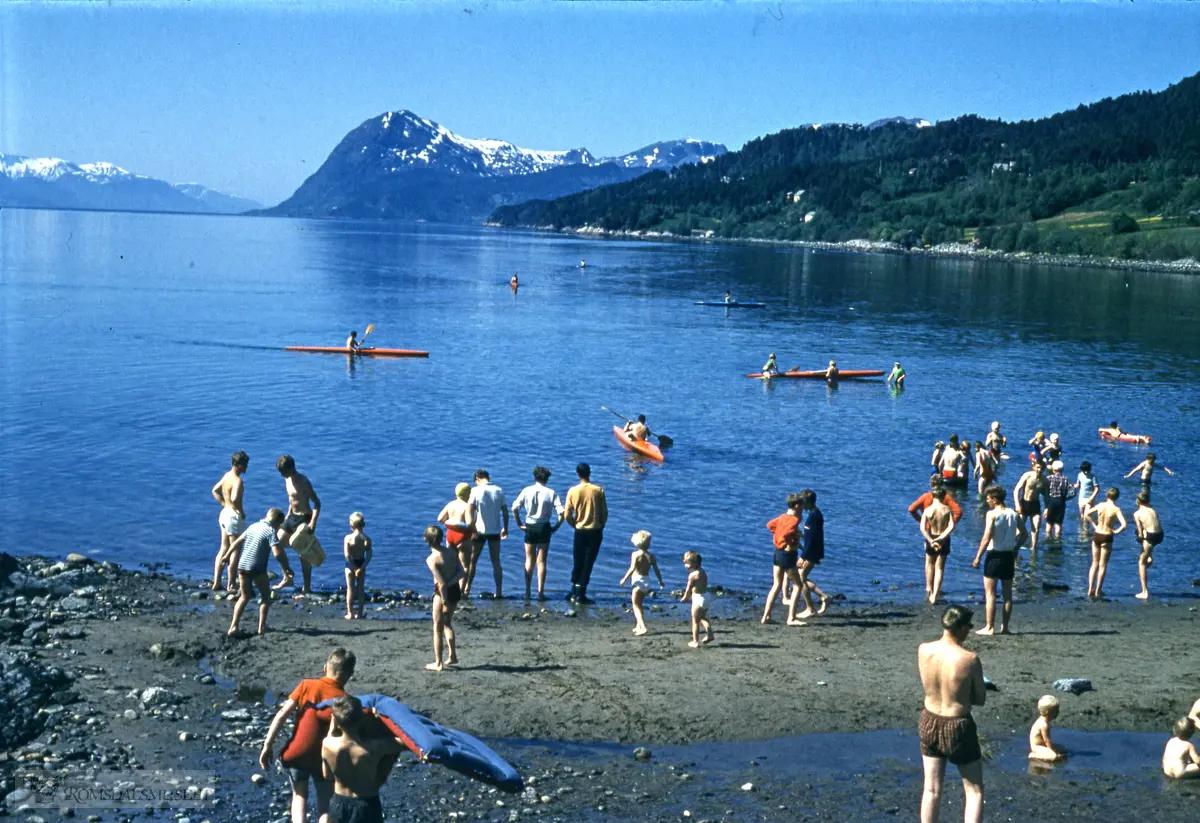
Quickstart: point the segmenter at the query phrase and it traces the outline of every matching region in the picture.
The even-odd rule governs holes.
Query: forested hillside
[[[908,247],[958,241],[1009,251],[1033,251],[1169,260],[1200,254],[1200,77],[1196,74],[1158,93],[1141,92],[1104,100],[1038,120],[1009,123],[967,115],[926,128],[894,123],[871,129],[856,125],[807,126],[762,137],[705,165],[686,166],[550,201],[537,201],[496,209],[489,221],[502,225],[571,228],[589,226],[611,231],[664,231],[678,234],[825,241],[860,239],[893,241]]]

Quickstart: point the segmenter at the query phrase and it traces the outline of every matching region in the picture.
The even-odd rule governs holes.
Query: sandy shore
[[[914,657],[917,643],[936,636],[940,608],[836,605],[806,627],[760,626],[735,597],[718,598],[715,645],[690,650],[686,623],[673,612],[650,613],[651,635],[635,639],[630,616],[616,609],[570,611],[567,603],[478,602],[458,617],[461,666],[439,674],[423,670],[431,655],[426,606],[385,598],[369,607],[369,620],[346,622],[335,595],[280,599],[272,609],[268,636],[226,640],[230,603],[210,600],[197,584],[91,566],[68,567],[42,578],[48,563],[32,562],[25,580],[61,586],[42,596],[0,587],[0,662],[22,655],[31,665],[60,666],[72,680],[67,696],[60,687],[23,698],[45,723],[30,739],[0,741],[5,794],[31,763],[63,775],[98,762],[91,749],[109,753],[103,765],[214,769],[218,805],[203,812],[205,820],[261,820],[281,817],[286,790],[278,774],[262,789],[249,785],[255,751],[272,712],[262,693],[282,699],[300,678],[316,675],[332,647],[347,646],[360,657],[351,692],[387,692],[436,719],[488,739],[535,781],[526,797],[508,800],[432,767],[406,766],[394,778],[387,806],[424,820],[458,811],[473,819],[680,819],[685,810],[698,819],[795,820],[797,791],[813,819],[885,819],[916,810],[921,772],[910,735],[922,701]],[[1065,597],[1036,604],[1017,603],[1013,636],[971,639],[997,688],[977,715],[981,732],[1007,749],[1021,746],[1037,700],[1058,677],[1087,677],[1097,690],[1078,696],[1063,694],[1062,730],[1153,732],[1165,741],[1170,724],[1200,695],[1199,611],[1192,601],[1091,603]],[[1194,820],[1200,789],[1162,788],[1153,762],[1097,788],[1096,781],[991,769],[992,803],[1010,808],[1009,819],[1087,819],[1109,807],[1121,820],[1132,802],[1151,802],[1162,820]],[[823,769],[819,738],[803,744],[794,758],[776,737],[840,734],[841,765]],[[129,693],[162,686],[172,693],[162,705],[144,705]],[[634,761],[631,751],[642,744],[657,752],[648,764]],[[724,756],[717,741],[752,741]],[[862,744],[861,768],[843,758]],[[573,750],[561,740],[589,744]]]

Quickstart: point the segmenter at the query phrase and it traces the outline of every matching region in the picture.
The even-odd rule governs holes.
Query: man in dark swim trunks
[[[964,648],[963,643],[970,633],[973,615],[971,610],[954,604],[946,609],[942,617],[943,634],[941,639],[921,644],[918,650],[919,671],[925,695],[924,704],[918,723],[918,728],[924,771],[924,782],[920,818],[923,823],[937,823],[940,813],[941,792],[947,761],[956,765],[962,778],[965,797],[964,820],[968,823],[982,822],[984,802],[982,756],[975,724],[971,714],[972,706],[984,706],[986,693],[981,662],[976,654]]]
[[[355,697],[345,696],[336,699],[332,705],[332,716],[329,731],[322,743],[321,753],[323,777],[333,782],[333,793],[328,807],[327,823],[384,823],[379,791],[405,746],[399,738],[370,736],[361,702]]]

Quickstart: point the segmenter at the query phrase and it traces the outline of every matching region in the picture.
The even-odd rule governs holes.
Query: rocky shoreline
[[[255,757],[276,703],[303,677],[315,675],[332,647],[347,646],[360,656],[351,692],[384,691],[440,721],[486,738],[527,777],[524,794],[508,796],[439,768],[405,761],[384,790],[389,819],[518,821],[657,820],[888,820],[916,809],[921,773],[910,731],[919,705],[914,646],[936,632],[936,609],[892,605],[858,607],[841,602],[805,629],[758,625],[737,594],[720,599],[715,613],[716,645],[688,650],[686,624],[669,603],[650,613],[651,635],[634,639],[623,607],[574,610],[564,603],[476,602],[458,617],[462,666],[438,675],[422,669],[430,654],[425,600],[410,592],[376,594],[365,621],[344,622],[338,593],[277,599],[267,636],[227,640],[228,600],[215,601],[202,582],[177,579],[158,570],[127,570],[72,554],[65,561],[0,555],[0,687],[6,707],[0,726],[0,812],[29,823],[72,818],[123,823],[166,819],[178,823],[282,821],[286,818],[288,791],[283,773],[258,769]],[[1067,597],[1017,605],[1014,637],[973,640],[998,690],[979,714],[980,727],[1001,750],[1020,749],[1037,698],[1059,677],[1088,676],[1097,691],[1065,697],[1061,727],[1100,733],[1117,729],[1159,735],[1197,695],[1195,634],[1200,615],[1190,601],[1092,603]],[[1152,761],[1113,778],[1091,768],[1085,752],[1063,772],[1035,775],[1003,766],[988,769],[992,801],[1015,819],[1085,819],[1145,804],[1167,823],[1194,819],[1200,787],[1164,786]],[[37,788],[144,784],[172,787],[178,791],[113,810],[39,801]],[[828,745],[840,752],[825,759],[815,747]]]
[[[917,247],[907,248],[894,242],[859,239],[841,242],[784,240],[764,238],[687,237],[667,232],[641,231],[612,231],[593,226],[586,226],[574,229],[545,226],[526,226],[520,228],[543,233],[601,238],[664,241],[688,243],[756,244],[826,251],[902,255],[937,258],[1083,268],[1099,268],[1187,274],[1200,274],[1200,261],[1190,258],[1172,261],[1132,260],[1074,255],[1058,255],[1024,252],[1007,252],[960,243],[944,243],[929,248]],[[483,227],[503,229],[512,228],[494,222],[484,222]]]

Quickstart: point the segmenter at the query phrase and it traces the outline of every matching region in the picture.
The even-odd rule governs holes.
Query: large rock
[[[39,709],[53,702],[52,695],[60,693],[70,685],[71,679],[63,670],[53,667],[46,667],[25,653],[0,655],[0,703],[4,708],[0,713],[0,751],[15,749],[39,735],[43,731],[45,716],[39,716]]]
[[[140,702],[146,707],[164,707],[178,705],[183,699],[181,695],[171,690],[160,687],[150,687],[140,691],[135,689],[127,696]]]
[[[1085,678],[1066,678],[1053,681],[1052,688],[1059,691],[1069,692],[1077,695],[1094,689],[1090,680]]]
[[[0,585],[9,579],[10,574],[18,569],[19,565],[15,558],[9,554],[0,552]]]

